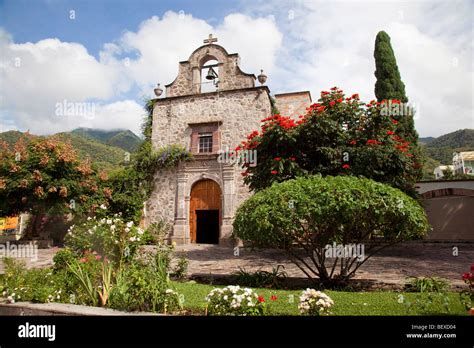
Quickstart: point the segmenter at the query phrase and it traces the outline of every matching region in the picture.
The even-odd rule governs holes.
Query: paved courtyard
[[[381,284],[396,286],[402,286],[407,276],[438,276],[449,280],[454,287],[463,286],[461,278],[462,273],[469,271],[469,267],[474,261],[474,243],[441,243],[407,242],[385,249],[379,254],[374,256],[363,265],[357,273],[355,279],[366,280]],[[189,261],[188,276],[197,277],[230,275],[241,267],[249,271],[255,271],[259,269],[271,271],[274,266],[281,264],[285,266],[285,270],[289,277],[305,278],[304,274],[281,252],[274,250],[266,250],[254,251],[247,248],[239,248],[239,253],[235,256],[233,248],[201,244],[193,244],[184,246],[177,246],[176,251],[178,255],[185,253]],[[52,258],[59,248],[51,248],[49,249],[39,249],[37,260],[25,259],[28,267],[45,267],[52,264]],[[453,246],[458,247],[459,256],[453,256]],[[0,261],[0,273],[3,273],[3,265]]]
[[[474,261],[474,243],[439,243],[409,242],[390,247],[369,259],[357,272],[355,279],[367,280],[379,283],[402,286],[407,276],[438,276],[449,280],[455,288],[464,284],[461,278],[462,273],[469,271],[469,267]],[[238,270],[239,266],[249,271],[255,271],[261,269],[271,271],[274,266],[281,264],[285,266],[285,270],[289,277],[306,277],[284,254],[277,250],[254,251],[241,247],[238,256],[234,256],[233,248],[227,248],[211,245],[195,245],[178,246],[176,251],[186,250],[186,255],[189,260],[188,275],[228,275]],[[459,256],[453,256],[453,246],[458,246]]]

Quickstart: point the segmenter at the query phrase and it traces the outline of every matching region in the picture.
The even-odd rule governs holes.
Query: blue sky
[[[45,38],[53,37],[68,42],[80,42],[86,45],[90,53],[97,57],[104,43],[116,40],[125,30],[136,30],[142,21],[154,15],[160,16],[169,10],[191,12],[194,16],[214,22],[228,14],[237,11],[240,5],[218,0],[211,1],[191,0],[184,1],[130,0],[95,0],[67,1],[51,0],[47,1],[29,0],[2,1],[0,3],[0,23],[6,30],[12,34],[15,42],[35,42]],[[75,11],[75,20],[69,19],[71,10]]]
[[[78,1],[0,1],[0,131],[15,129],[41,134],[47,134],[82,126],[108,129],[121,127],[138,132],[143,114],[142,99],[153,95],[153,88],[157,83],[168,84],[176,75],[179,61],[185,60],[209,33],[213,33],[230,53],[239,52],[243,71],[256,74],[263,68],[269,77],[267,84],[273,93],[310,90],[314,99],[318,98],[319,92],[336,85],[344,89],[348,94],[359,93],[363,99],[369,101],[374,98],[374,72],[373,49],[375,36],[379,30],[386,30],[391,37],[398,64],[410,101],[418,111],[415,120],[416,127],[421,136],[436,136],[462,128],[474,128],[473,103],[472,24],[473,2],[468,0],[438,1],[258,1],[112,1],[108,0]],[[95,107],[95,117],[74,117],[58,116],[56,106],[64,101],[89,103]],[[75,18],[70,19],[73,10]]]

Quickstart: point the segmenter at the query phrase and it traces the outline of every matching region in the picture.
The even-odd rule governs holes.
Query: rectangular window
[[[199,148],[198,152],[201,153],[210,153],[212,152],[213,144],[213,137],[212,133],[199,133]]]

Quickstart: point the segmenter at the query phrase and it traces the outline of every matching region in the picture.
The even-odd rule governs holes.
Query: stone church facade
[[[193,153],[194,160],[180,164],[176,168],[157,171],[155,177],[154,190],[146,205],[146,225],[162,218],[172,226],[169,238],[178,244],[199,243],[227,244],[232,242],[232,223],[237,207],[252,194],[243,183],[242,170],[238,165],[218,161],[220,151],[232,150],[254,130],[260,130],[261,120],[271,114],[272,104],[268,87],[263,85],[256,87],[256,76],[242,71],[239,66],[239,54],[230,54],[221,46],[213,43],[218,40],[210,36],[203,46],[196,49],[187,60],[179,63],[179,73],[175,80],[166,87],[165,95],[155,99],[153,112],[152,143],[154,150],[173,144],[180,144]],[[275,95],[276,105],[282,114],[296,117],[303,113],[312,100],[308,91]],[[217,77],[213,80],[207,78],[212,71]],[[210,91],[203,89],[209,84],[215,89]]]

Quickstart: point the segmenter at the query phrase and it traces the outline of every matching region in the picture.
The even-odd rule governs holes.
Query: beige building
[[[453,153],[453,162],[454,170],[455,174],[463,174],[474,175],[474,151],[469,151],[465,152]]]
[[[242,71],[239,66],[239,57],[237,53],[230,54],[220,45],[214,44],[217,40],[210,35],[203,46],[196,49],[187,60],[179,63],[179,73],[175,80],[166,86],[165,95],[155,99],[153,112],[152,143],[154,149],[173,144],[180,144],[194,154],[194,161],[182,163],[176,168],[158,171],[155,176],[155,189],[146,205],[146,224],[163,219],[173,226],[170,239],[178,243],[227,243],[231,241],[233,219],[238,206],[251,194],[243,183],[240,167],[218,159],[221,151],[232,150],[254,130],[260,130],[261,120],[271,115],[272,105],[269,88],[264,85],[266,77],[262,72],[258,77],[261,86],[256,86],[256,76]],[[294,117],[303,114],[312,101],[308,91],[275,95],[275,100],[281,114]]]

